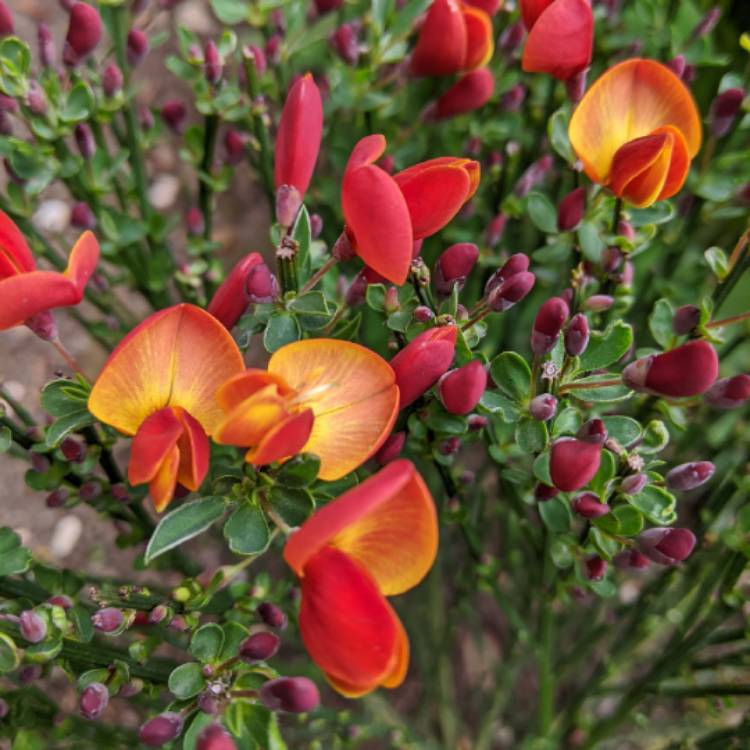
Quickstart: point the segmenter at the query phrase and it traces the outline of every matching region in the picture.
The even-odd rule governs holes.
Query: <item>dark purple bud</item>
[[[487,303],[492,310],[499,312],[505,312],[526,296],[534,286],[536,278],[534,273],[529,272],[520,272],[512,276],[491,292],[486,298]]]
[[[529,257],[522,253],[516,253],[510,257],[502,267],[495,271],[485,284],[484,292],[485,298],[495,289],[512,276],[529,270]]]
[[[479,431],[483,429],[487,426],[488,422],[488,418],[483,415],[473,414],[468,416],[467,422],[470,431],[475,432]]]
[[[69,494],[65,489],[59,488],[50,493],[47,497],[45,503],[48,508],[58,508],[63,506],[68,498]]]
[[[77,2],[71,8],[68,28],[63,58],[66,65],[73,66],[93,51],[100,41],[102,32],[102,21],[98,10],[84,2]]]
[[[81,715],[85,718],[91,720],[96,720],[102,715],[107,707],[109,700],[109,693],[107,688],[104,684],[97,682],[93,682],[86,686],[80,695],[79,708]]]
[[[90,159],[95,155],[96,147],[93,134],[89,126],[85,123],[80,123],[75,127],[74,134],[77,146],[82,157],[86,160]]]
[[[87,203],[78,201],[74,204],[71,211],[71,223],[75,228],[92,230],[96,227],[97,223],[95,215]]]
[[[19,618],[19,624],[21,635],[25,640],[31,643],[38,643],[44,640],[47,634],[47,626],[46,622],[39,614],[32,610],[27,610],[22,612]]]
[[[713,475],[715,470],[715,466],[712,462],[706,461],[700,461],[681,464],[675,467],[668,472],[665,478],[666,484],[670,490],[679,491],[685,491],[694,489],[700,486],[709,480]]]
[[[324,224],[323,219],[319,214],[315,213],[310,215],[310,222],[311,236],[314,241],[319,238],[322,232]]]
[[[559,297],[553,297],[543,303],[535,319],[531,337],[531,350],[538,356],[548,353],[554,347],[563,326],[569,315],[568,305]]]
[[[125,503],[129,502],[130,496],[126,487],[122,484],[116,484],[111,486],[110,491],[111,496],[116,500],[120,502]]]
[[[512,55],[520,46],[525,35],[524,27],[521,20],[507,26],[500,36],[498,42],[498,49],[508,57]]]
[[[451,436],[440,443],[438,448],[440,453],[445,456],[454,455],[459,452],[461,445],[461,439],[457,436]]]
[[[686,59],[684,55],[678,53],[678,55],[665,64],[669,68],[674,72],[677,77],[682,78],[686,67]]]
[[[585,210],[585,202],[586,196],[584,187],[579,187],[567,194],[560,203],[558,210],[557,221],[559,231],[569,231],[575,228],[579,225],[583,218]]]
[[[735,376],[718,380],[708,389],[704,396],[705,401],[712,406],[723,409],[732,409],[740,407],[750,399],[750,376],[746,374],[740,374]]]
[[[283,711],[293,713],[302,713],[314,710],[320,703],[319,692],[316,685],[310,679],[303,677],[282,677],[268,682],[263,685],[260,692],[261,702],[271,711]]]
[[[253,634],[244,640],[240,646],[239,653],[241,660],[247,663],[251,663],[268,660],[276,654],[280,645],[280,637],[274,633],[267,631],[261,631]]]
[[[184,131],[187,119],[187,110],[185,104],[179,100],[170,100],[164,104],[161,110],[161,116],[166,125],[176,134],[180,134]]]
[[[174,740],[181,734],[184,722],[183,718],[180,714],[173,712],[166,712],[147,721],[139,730],[139,740],[148,747],[158,748]]]
[[[0,698],[0,722],[8,715],[10,709],[8,703],[4,699]]]
[[[74,603],[71,598],[65,595],[54,595],[47,600],[48,603],[55,606],[58,606],[67,611],[72,608]]]
[[[620,491],[628,495],[636,495],[641,492],[648,482],[648,476],[644,473],[641,472],[624,477],[620,484]]]
[[[602,253],[602,257],[601,261],[603,270],[607,273],[612,273],[622,266],[624,259],[624,255],[618,247],[614,246],[607,246]]]
[[[587,348],[589,341],[589,326],[586,316],[581,313],[577,313],[571,320],[567,327],[564,334],[564,342],[566,353],[570,356],[580,356]]]
[[[35,452],[29,452],[29,460],[34,471],[40,473],[44,473],[49,469],[50,465],[49,459],[47,457]]]
[[[147,34],[143,30],[137,29],[131,29],[127,37],[127,59],[130,66],[135,68],[144,58],[149,50],[149,42]]]
[[[517,112],[521,107],[526,97],[526,89],[522,84],[518,84],[512,87],[501,96],[500,103],[500,110],[506,112]]]
[[[721,9],[719,6],[715,6],[706,13],[695,27],[692,33],[692,39],[698,39],[711,33],[720,19],[721,15]]]
[[[565,80],[566,91],[569,99],[573,104],[577,104],[582,98],[585,92],[589,69],[586,68]]]
[[[329,12],[339,9],[343,4],[344,0],[313,0],[318,14],[322,15]]]
[[[279,291],[278,284],[275,277],[265,263],[259,263],[249,270],[247,277],[246,289],[250,303],[271,303],[278,295]]]
[[[232,738],[220,724],[211,724],[203,729],[198,736],[196,744],[196,750],[237,750],[237,746]]]
[[[90,481],[84,483],[79,490],[79,496],[82,501],[87,502],[91,502],[101,496],[101,485],[95,481]]]
[[[421,323],[427,323],[434,319],[435,315],[433,311],[429,307],[423,306],[418,306],[413,313],[415,320]]]
[[[585,492],[576,496],[572,502],[572,507],[575,512],[582,517],[588,519],[594,519],[604,516],[610,512],[610,507],[605,503],[601,502],[599,496],[591,492]]]
[[[505,230],[507,218],[504,214],[501,213],[496,215],[492,218],[485,231],[485,239],[490,248],[494,248],[499,245]]]
[[[610,295],[598,294],[588,297],[583,304],[583,308],[590,311],[599,312],[609,309],[614,304],[614,298]]]
[[[283,9],[279,7],[271,11],[269,18],[270,25],[275,32],[282,35],[286,33],[286,24]]]
[[[207,82],[213,85],[217,84],[221,78],[223,66],[223,63],[216,44],[213,40],[209,40],[205,43],[203,52],[204,62],[204,72]]]
[[[94,628],[102,632],[109,633],[113,632],[119,629],[123,623],[124,619],[123,614],[119,609],[113,607],[109,607],[98,610],[91,617],[91,621]]]
[[[690,333],[699,324],[701,313],[700,308],[694,305],[688,304],[678,308],[673,317],[672,325],[674,332],[678,335],[684,335]]]
[[[197,703],[199,710],[208,715],[215,715],[220,712],[221,704],[217,696],[208,691],[204,691],[198,696]]]
[[[352,23],[344,23],[334,31],[330,38],[331,45],[341,59],[348,65],[356,65],[359,59],[360,49],[357,30]]]
[[[532,163],[522,175],[516,184],[514,191],[518,197],[525,197],[535,187],[543,181],[552,168],[553,164],[553,159],[551,155],[546,154]]]
[[[577,435],[578,439],[599,445],[603,445],[607,438],[608,434],[606,427],[601,419],[595,418],[584,423],[578,431]]]
[[[636,541],[639,549],[645,556],[653,562],[664,565],[675,565],[686,559],[692,552],[696,543],[696,537],[690,530],[681,528],[656,527],[648,530],[640,534]]]
[[[186,214],[186,222],[188,233],[193,236],[200,236],[204,233],[205,227],[205,221],[202,211],[196,207],[191,207]]]
[[[363,272],[360,272],[352,281],[347,290],[345,296],[345,302],[350,307],[355,307],[360,305],[364,302],[368,283],[367,279]]]
[[[459,243],[449,247],[440,255],[435,263],[434,272],[435,287],[439,295],[446,296],[451,294],[454,284],[458,284],[459,292],[463,287],[469,274],[474,267],[479,257],[479,249],[472,243]]]
[[[630,222],[624,220],[619,220],[617,228],[617,234],[621,236],[630,241],[633,241],[635,238],[635,231]]]
[[[139,123],[142,130],[146,132],[150,130],[154,127],[154,116],[150,108],[146,106],[144,106],[139,109]]]
[[[711,106],[710,117],[710,128],[715,137],[722,137],[730,131],[744,100],[745,92],[742,88],[730,88],[717,95]]]
[[[287,627],[288,621],[287,616],[280,607],[270,602],[262,602],[257,608],[257,613],[267,626],[283,631]]]
[[[545,394],[541,394],[532,399],[529,405],[529,410],[533,418],[539,421],[546,421],[554,417],[557,411],[558,401],[552,394]]]
[[[556,487],[547,485],[542,483],[536,485],[534,492],[535,499],[540,502],[544,502],[553,498],[559,494],[559,491]]]
[[[593,581],[598,581],[603,579],[606,573],[607,567],[607,562],[596,554],[587,558],[584,562],[584,574],[587,579]]]
[[[49,68],[54,65],[55,53],[55,48],[53,36],[49,26],[45,23],[40,23],[37,30],[37,37],[40,63],[43,68]]]
[[[30,81],[27,96],[27,103],[32,113],[42,116],[47,112],[48,107],[46,97],[42,88],[36,81]]]
[[[250,59],[253,63],[258,77],[262,76],[266,69],[267,65],[265,53],[261,48],[255,45],[248,45],[243,48],[243,54],[246,59]]]
[[[40,679],[43,673],[42,665],[26,665],[21,668],[18,673],[18,679],[23,685],[30,684]]]
[[[276,192],[276,198],[275,205],[277,222],[283,227],[288,227],[293,225],[303,201],[301,194],[294,186],[288,185],[280,185]]]
[[[68,462],[80,463],[85,459],[86,451],[82,442],[72,437],[68,437],[63,440],[59,448]]]
[[[29,317],[24,323],[34,334],[44,341],[54,341],[58,339],[58,330],[56,321],[52,310],[46,310]]]
[[[233,128],[229,128],[225,133],[223,139],[227,163],[235,165],[241,162],[245,155],[247,146],[247,137],[239,131]]]
[[[281,52],[281,46],[283,42],[283,37],[278,34],[273,34],[266,42],[264,50],[266,59],[272,64],[276,65],[280,62]]]

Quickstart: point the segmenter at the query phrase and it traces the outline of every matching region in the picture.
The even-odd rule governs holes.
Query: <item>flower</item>
[[[459,292],[463,287],[469,274],[475,265],[479,257],[479,251],[476,245],[472,243],[458,243],[449,247],[438,257],[434,267],[434,277],[436,289],[440,295],[449,296],[454,286],[457,283]]]
[[[669,68],[653,60],[634,58],[618,64],[606,71],[588,90],[574,112],[569,125],[570,142],[590,179],[610,188],[615,195],[638,207],[645,207],[676,194],[685,182],[691,161],[701,146],[701,125],[699,113],[687,87]]]
[[[468,73],[462,77],[438,98],[435,104],[434,113],[435,118],[439,120],[474,111],[485,105],[493,95],[495,87],[495,78],[488,68],[479,68]]]
[[[224,414],[212,436],[217,443],[249,448],[245,460],[259,466],[288,458],[302,451],[316,454],[321,460],[319,477],[327,481],[338,479],[356,468],[375,453],[390,433],[397,413],[398,393],[393,370],[379,355],[357,344],[331,339],[311,339],[291,343],[279,349],[270,359],[267,370],[249,369],[227,379],[216,392],[216,399]]]
[[[336,690],[351,697],[367,693],[379,686],[395,688],[403,681],[408,668],[409,644],[403,625],[385,597],[405,592],[419,583],[433,564],[437,552],[438,532],[435,505],[427,487],[411,462],[401,459],[390,463],[376,474],[317,511],[286,543],[283,556],[300,580],[302,594],[299,623],[302,639],[310,655]]]
[[[559,490],[565,492],[575,491],[585,486],[594,476],[599,468],[601,457],[601,444],[565,437],[555,441],[552,446],[550,456],[550,475],[554,486]]]
[[[387,146],[384,136],[376,134],[361,139],[352,151],[345,171],[342,190],[342,206],[348,233],[353,249],[371,269],[393,283],[400,285],[406,280],[412,260],[414,242],[434,234],[445,226],[478,188],[480,167],[477,161],[452,157],[441,157],[422,162],[392,176],[375,164]]]
[[[461,71],[470,71],[486,64],[491,59],[494,48],[492,24],[489,14],[480,8],[464,4],[456,0],[435,0],[430,6],[420,29],[418,39],[411,58],[411,71],[416,76],[439,76],[448,75]]]
[[[521,10],[523,21],[529,33],[523,52],[522,67],[524,71],[546,73],[564,82],[585,70],[591,62],[593,43],[593,14],[588,0],[521,0]]]
[[[452,414],[465,415],[474,409],[479,402],[486,388],[487,382],[487,374],[484,364],[479,360],[473,360],[467,364],[448,372],[441,377],[438,384],[438,389],[441,401],[448,412]]]
[[[109,357],[94,385],[89,397],[88,408],[95,417],[125,434],[133,436],[128,473],[130,484],[147,484],[156,509],[161,512],[170,502],[178,482],[191,491],[198,490],[208,470],[209,445],[207,436],[212,434],[224,416],[215,399],[216,390],[231,377],[244,371],[242,355],[226,328],[208,312],[189,304],[180,304],[149,316],[122,341]]]
[[[249,301],[247,287],[253,269],[264,261],[258,252],[251,252],[238,262],[216,291],[207,308],[209,312],[230,330],[233,328],[246,309]]]
[[[86,284],[94,271],[100,256],[99,246],[95,236],[89,231],[84,232],[75,244],[70,255],[67,268],[63,273],[37,270],[35,262],[28,244],[18,228],[6,214],[0,211],[0,330],[5,330],[22,324],[30,318],[51,308],[76,305],[81,302]]]

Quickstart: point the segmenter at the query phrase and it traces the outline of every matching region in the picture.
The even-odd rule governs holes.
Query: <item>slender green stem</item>
[[[275,204],[275,186],[273,168],[273,159],[268,131],[263,111],[253,112],[252,119],[252,125],[260,147],[259,166],[260,175],[272,210]],[[244,63],[248,92],[251,102],[251,110],[257,107],[260,94],[260,89],[254,59],[246,56]]]
[[[7,389],[0,384],[0,398],[8,403],[20,420],[27,426],[33,426],[36,422],[28,410],[9,393]]]

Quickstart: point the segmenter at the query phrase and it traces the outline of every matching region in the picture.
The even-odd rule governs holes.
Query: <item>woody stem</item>
[[[724,319],[713,321],[705,326],[708,329],[722,327],[750,318],[750,311],[747,311],[740,314],[729,317]]]
[[[76,372],[85,377],[85,376],[81,368],[75,359],[67,350],[58,337],[50,340],[50,342],[67,365]]]
[[[466,330],[472,327],[472,326],[486,317],[492,312],[491,308],[487,307],[486,309],[480,311],[461,326],[461,330]]]
[[[617,386],[622,384],[622,380],[618,378],[619,379],[614,379],[588,383],[569,383],[564,385],[559,389],[558,393],[562,394],[568,391],[575,390],[586,390],[591,389]]]
[[[313,289],[316,285],[327,272],[337,264],[338,260],[332,255],[308,280],[299,291],[300,296]]]

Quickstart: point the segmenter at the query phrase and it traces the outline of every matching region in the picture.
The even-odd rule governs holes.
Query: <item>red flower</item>
[[[467,414],[478,404],[486,388],[487,382],[487,374],[483,363],[479,360],[474,360],[462,367],[451,371],[442,376],[438,385],[439,394],[444,407],[449,413],[462,415]]]
[[[473,111],[482,107],[487,103],[494,93],[495,81],[493,74],[486,68],[480,68],[470,72],[458,80],[455,84],[439,97],[436,103],[434,112],[436,119],[444,119]]]
[[[102,23],[99,11],[87,3],[78,2],[70,9],[70,17],[66,40],[66,47],[64,53],[66,63],[73,64],[85,57],[93,51],[101,39]]]
[[[594,476],[599,468],[601,456],[601,445],[572,438],[560,438],[552,445],[550,459],[550,473],[552,481],[555,487],[564,492],[575,491],[585,486]]]

